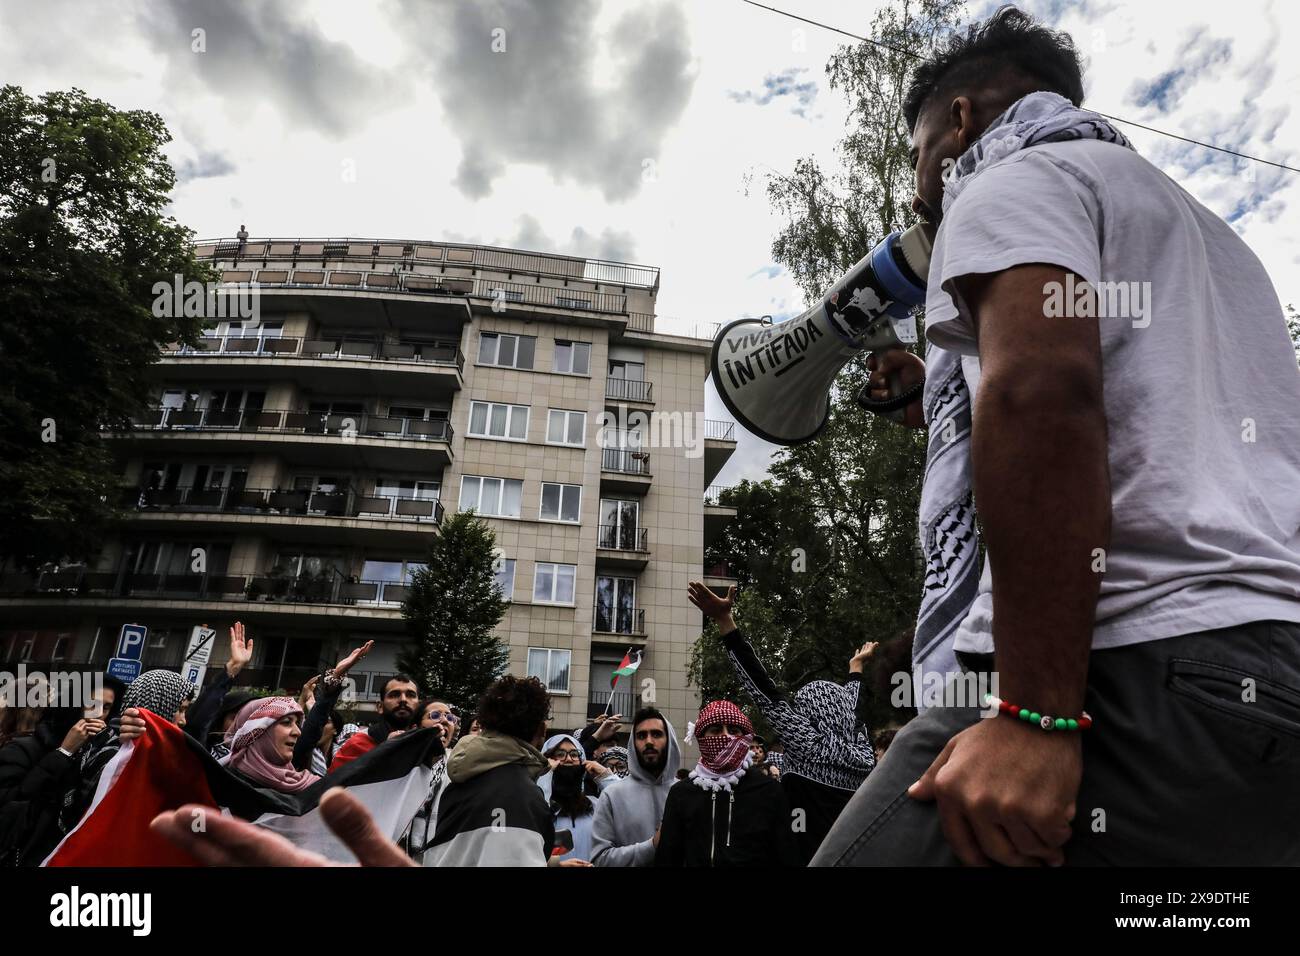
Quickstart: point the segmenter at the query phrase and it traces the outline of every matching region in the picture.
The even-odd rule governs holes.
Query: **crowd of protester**
[[[473,715],[438,697],[424,697],[416,679],[396,674],[382,685],[374,721],[365,727],[345,722],[337,707],[349,671],[372,650],[369,641],[308,682],[297,697],[259,695],[234,683],[253,655],[254,643],[238,621],[231,627],[229,659],[201,693],[175,671],[146,670],[128,686],[109,678],[87,706],[0,709],[0,864],[39,866],[85,816],[112,758],[149,731],[144,710],[180,728],[226,771],[256,789],[296,795],[409,732],[433,729],[441,746],[432,764],[427,794],[398,841],[383,837],[385,861],[430,866],[803,866],[848,798],[877,762],[861,704],[861,672],[874,644],[854,655],[845,684],[817,681],[788,696],[775,685],[730,616],[734,594],[723,598],[693,583],[689,599],[717,624],[747,701],[709,700],[681,739],[669,719],[650,705],[630,717],[605,712],[573,732],[550,729],[551,699],[538,679],[503,676],[485,690]],[[316,862],[280,836],[228,819],[204,846],[160,817],[155,827],[206,861],[222,851],[236,853],[233,862]],[[740,704],[750,704],[778,735],[772,742],[757,734]],[[319,802],[327,820],[349,812],[366,816],[359,802]],[[227,827],[249,826],[236,849],[216,847]],[[682,766],[682,744],[694,742],[701,754],[693,768]]]

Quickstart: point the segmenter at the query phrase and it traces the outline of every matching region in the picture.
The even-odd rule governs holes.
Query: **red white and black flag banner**
[[[200,865],[188,853],[153,832],[148,825],[160,813],[189,804],[207,806],[277,832],[301,848],[343,863],[355,862],[352,855],[322,821],[317,807],[322,794],[336,786],[345,787],[367,807],[381,831],[398,840],[428,795],[432,777],[431,765],[443,752],[438,731],[429,729],[408,732],[350,763],[298,793],[283,793],[255,786],[220,765],[199,743],[171,722],[142,709],[148,727],[145,735],[123,746],[104,770],[89,811],[41,865],[51,867],[139,867]],[[195,828],[204,825],[196,816]]]

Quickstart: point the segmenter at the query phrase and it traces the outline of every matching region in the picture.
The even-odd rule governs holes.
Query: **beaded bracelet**
[[[1050,717],[1010,703],[989,694],[985,694],[985,703],[991,705],[996,704],[999,711],[1026,722],[1036,723],[1043,731],[1062,730],[1088,730],[1092,725],[1092,717],[1084,710],[1078,718]]]

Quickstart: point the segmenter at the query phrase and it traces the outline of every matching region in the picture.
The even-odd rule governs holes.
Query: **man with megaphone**
[[[965,674],[953,674],[943,698],[908,724],[832,826],[812,865],[1012,864],[1206,865],[1300,863],[1300,817],[1291,810],[1300,765],[1300,375],[1269,274],[1234,230],[1141,156],[1104,116],[1082,109],[1082,69],[1072,41],[1006,6],[917,68],[904,101],[917,183],[916,212],[936,229],[932,248],[914,233],[888,237],[805,316],[775,326],[724,328],[715,347],[713,373],[726,404],[747,429],[788,444],[815,436],[826,414],[826,394],[839,368],[865,348],[877,353],[863,405],[930,429],[919,527],[928,567],[913,657],[947,645],[962,671],[996,680],[996,691],[977,700],[961,699]],[[928,347],[925,363],[899,351],[919,277],[924,279]],[[975,507],[988,556],[982,576],[976,567]]]

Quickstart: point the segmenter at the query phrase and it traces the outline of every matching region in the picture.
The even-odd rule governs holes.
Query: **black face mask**
[[[561,798],[568,796],[577,796],[581,791],[586,769],[581,765],[565,765],[557,766],[553,772],[552,785],[552,792],[554,796]]]

